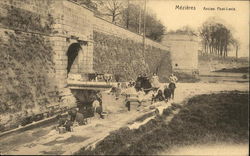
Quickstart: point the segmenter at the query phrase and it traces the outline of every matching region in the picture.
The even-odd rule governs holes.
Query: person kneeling
[[[157,95],[153,95],[151,103],[152,103],[159,101],[164,101],[164,99],[165,99],[163,95],[162,90],[158,90]]]

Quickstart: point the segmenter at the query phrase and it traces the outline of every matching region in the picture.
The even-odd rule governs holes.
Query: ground
[[[209,152],[214,145],[222,146],[228,148],[233,146],[237,147],[230,150],[239,155],[247,155],[248,135],[248,92],[232,91],[223,91],[225,92],[197,95],[190,98],[184,105],[172,104],[171,106],[164,110],[162,115],[153,119],[142,125],[137,129],[131,129],[124,127],[112,133],[107,137],[98,143],[94,149],[89,149],[83,148],[76,154],[85,155],[108,155],[112,154],[117,155],[149,155],[160,154],[169,155],[169,153],[174,153],[183,152],[182,155],[193,152],[194,156],[196,151],[203,150],[203,155],[213,154],[218,155],[223,154],[228,155],[232,153],[225,154],[225,151],[214,148],[213,153]],[[241,149],[242,151],[237,150],[237,148]],[[189,148],[192,151],[188,151]]]
[[[14,134],[7,136],[1,138],[0,147],[0,152],[3,154],[72,154],[78,151],[80,148],[93,145],[107,136],[113,131],[130,124],[137,118],[148,112],[153,111],[146,108],[140,111],[132,110],[131,112],[127,112],[124,106],[124,110],[120,110],[119,112],[111,114],[105,119],[92,119],[91,123],[87,125],[83,126],[75,127],[73,132],[62,134],[58,134],[58,132],[54,129],[54,125],[51,125],[37,129],[29,130],[18,134]],[[248,91],[248,83],[240,83],[226,82],[218,84],[219,83],[177,83],[176,95],[175,100],[170,102],[183,103],[184,100],[198,94],[211,93],[222,91],[232,91],[230,90]]]

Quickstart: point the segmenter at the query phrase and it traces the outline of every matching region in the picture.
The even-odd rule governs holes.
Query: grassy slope
[[[151,120],[150,122],[136,130],[130,130],[127,128],[123,128],[114,132],[111,134],[98,144],[94,150],[87,150],[83,148],[77,153],[82,155],[87,154],[124,154],[128,155],[137,154],[155,154],[163,150],[165,150],[177,145],[188,145],[198,143],[228,142],[241,143],[246,143],[248,140],[248,93],[236,92],[223,93],[207,95],[202,95],[191,98],[188,102],[173,119],[168,125],[164,121],[164,119]]]

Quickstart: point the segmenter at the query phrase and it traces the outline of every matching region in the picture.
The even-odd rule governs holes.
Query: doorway
[[[68,78],[68,74],[71,72],[74,73],[78,73],[79,71],[79,53],[82,49],[81,45],[78,43],[72,43],[69,47],[67,51],[67,56],[68,60],[67,67],[67,76]]]

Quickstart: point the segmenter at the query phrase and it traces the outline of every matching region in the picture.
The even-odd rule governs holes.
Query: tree
[[[194,29],[189,26],[183,26],[182,28],[178,29],[175,31],[170,31],[167,33],[173,34],[171,33],[176,34],[184,34],[193,35],[197,35],[197,33]]]
[[[231,43],[232,45],[232,39],[233,37],[231,31],[224,25],[218,22],[208,21],[207,21],[201,26],[200,31],[200,35],[202,39],[202,42],[204,47],[204,51],[207,55],[209,53],[212,55],[216,55],[222,57],[224,57],[228,56],[228,47]]]
[[[140,12],[140,8],[141,10],[140,6],[132,4],[130,4],[125,8],[123,10],[121,16],[121,25],[125,26],[128,29],[134,32],[140,33],[139,32],[139,24]]]
[[[107,17],[107,16],[112,18],[110,19],[106,19],[114,23],[126,28],[131,31],[136,33],[140,33],[140,24],[144,22],[142,17],[144,16],[143,10],[142,7],[142,3],[140,3],[130,0],[73,0],[88,7],[94,9],[96,14],[103,16],[103,18]],[[165,30],[165,28],[161,21],[157,19],[156,15],[151,11],[150,10],[145,14],[146,20],[146,37],[147,37],[153,40],[160,42],[163,37]]]
[[[235,48],[235,52],[236,60],[238,59],[238,51],[240,46],[240,42],[236,39],[232,38],[230,42]]]
[[[153,40],[160,42],[162,39],[165,32],[165,28],[163,24],[162,24],[160,20],[157,20],[156,16],[153,14],[147,14],[146,17],[146,37],[147,37]]]
[[[140,33],[140,24],[144,22],[144,18],[140,18],[144,16],[144,13],[141,11],[143,10],[140,5],[136,4],[129,3],[129,5],[125,8],[123,10],[121,14],[121,25],[125,27],[131,31],[138,33]],[[161,41],[165,32],[165,28],[161,21],[157,19],[156,15],[151,11],[148,11],[145,16],[146,16],[146,22],[145,20],[146,26],[146,37],[159,42]]]
[[[124,3],[123,2],[125,1],[117,0],[100,0],[100,2],[101,2],[99,6],[100,8],[100,12],[102,12],[102,15],[110,16],[113,23],[117,22],[117,18],[121,13],[124,7]]]

